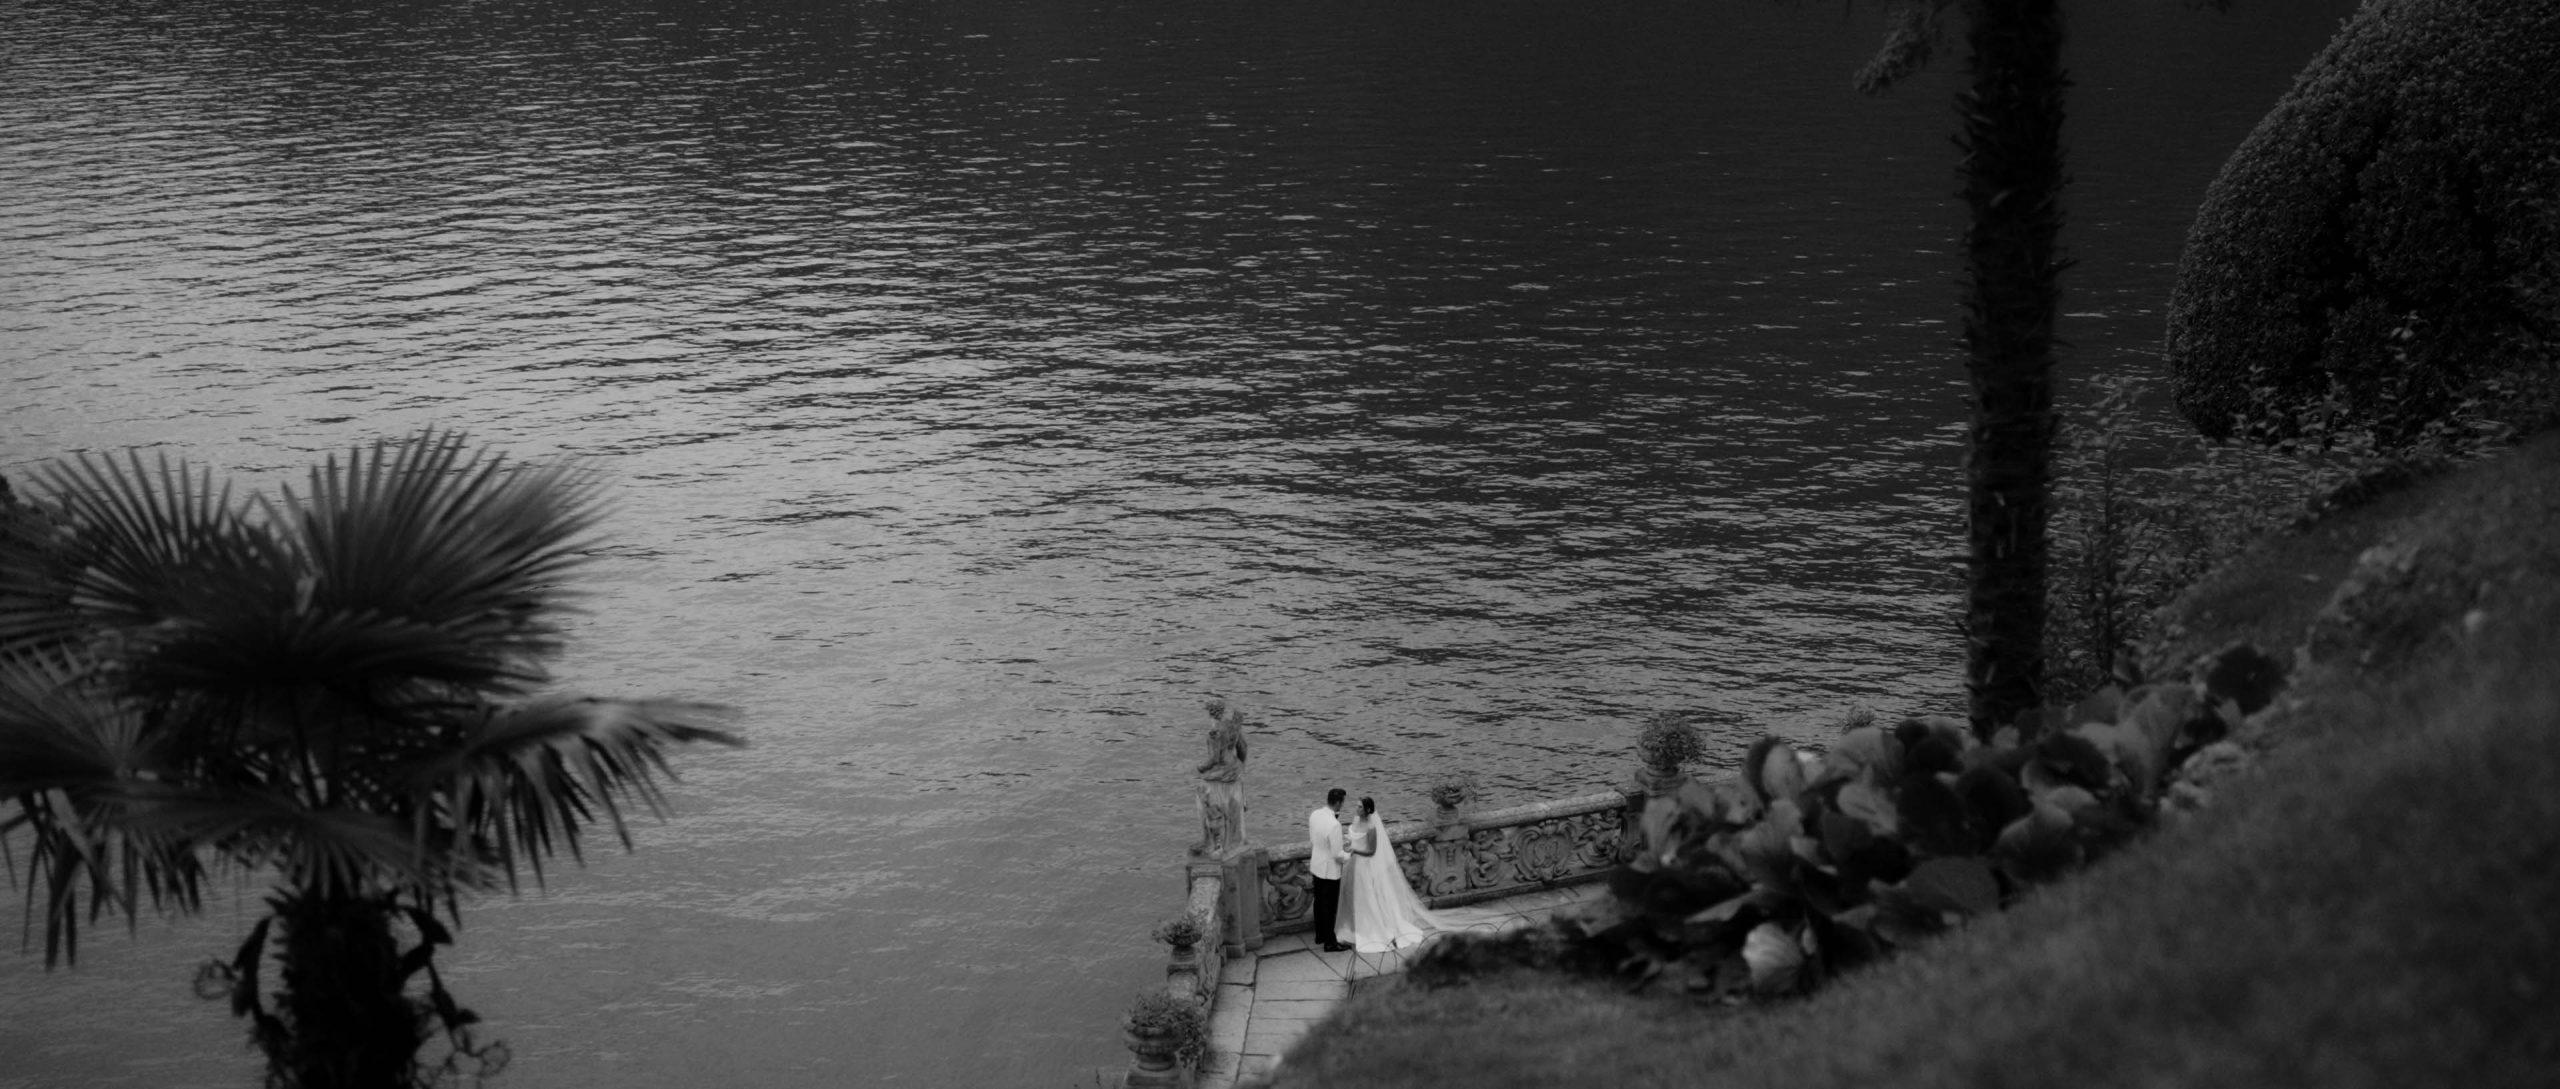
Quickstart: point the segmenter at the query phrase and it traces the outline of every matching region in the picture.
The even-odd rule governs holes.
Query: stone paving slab
[[[1328,978],[1315,980],[1268,980],[1251,989],[1253,1000],[1258,1003],[1279,1000],[1300,1000],[1313,999],[1331,1001],[1340,999],[1347,992],[1347,984],[1337,979]]]
[[[1252,1005],[1250,1019],[1251,1025],[1257,1027],[1269,1020],[1289,1020],[1298,1021],[1322,1019],[1347,996],[1347,987],[1335,994],[1321,999],[1298,1000],[1264,998],[1257,995]]]
[[[1299,932],[1267,938],[1263,947],[1258,951],[1261,956],[1268,957],[1293,952],[1315,949],[1316,945],[1310,932]]]
[[[1310,982],[1348,978],[1352,954],[1295,953],[1276,957],[1266,957],[1258,967],[1256,988],[1269,983]]]
[[[1241,1037],[1251,1016],[1255,997],[1239,988],[1222,988],[1209,1020],[1209,1029],[1213,1041],[1225,1036]]]
[[[1220,1089],[1233,1083],[1236,1077],[1241,1056],[1241,1051],[1218,1052],[1214,1050],[1203,1056],[1200,1066],[1194,1071],[1195,1083],[1200,1089]]]
[[[1348,996],[1351,981],[1399,972],[1418,948],[1369,953],[1320,951],[1307,933],[1273,937],[1255,954],[1230,958],[1222,970],[1210,1024],[1209,1052],[1194,1075],[1198,1089],[1245,1089],[1265,1082],[1282,1057]],[[1597,883],[1537,891],[1442,912],[1469,931],[1496,931],[1542,920],[1561,907],[1605,893],[1605,885]]]
[[[1249,1033],[1243,1046],[1242,1055],[1246,1058],[1270,1058],[1275,1062],[1310,1031],[1314,1021],[1290,1022],[1275,1022],[1266,1027],[1257,1020],[1255,1028]]]

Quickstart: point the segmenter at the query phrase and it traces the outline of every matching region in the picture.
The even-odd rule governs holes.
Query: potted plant
[[[1658,711],[1647,717],[1637,739],[1637,752],[1643,767],[1638,780],[1645,793],[1656,796],[1669,793],[1685,778],[1681,766],[1703,754],[1703,736],[1685,713],[1673,711]]]
[[[1193,915],[1187,913],[1166,918],[1153,929],[1154,938],[1171,946],[1175,964],[1195,963],[1197,958],[1196,947],[1204,935],[1203,927]]]
[[[1124,1039],[1136,1060],[1127,1084],[1133,1087],[1182,1085],[1188,1080],[1180,1073],[1196,1064],[1207,1046],[1207,1019],[1199,1002],[1180,998],[1159,990],[1139,992],[1123,1021]]]

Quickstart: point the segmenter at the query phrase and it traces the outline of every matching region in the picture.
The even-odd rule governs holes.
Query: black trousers
[[[1335,934],[1340,892],[1340,883],[1337,879],[1311,878],[1314,901],[1314,928],[1316,941],[1319,947],[1333,943],[1337,940]]]

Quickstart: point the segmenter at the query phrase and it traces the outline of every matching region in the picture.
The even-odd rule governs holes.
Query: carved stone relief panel
[[[1273,859],[1268,863],[1262,884],[1264,916],[1263,924],[1266,929],[1274,929],[1290,923],[1308,920],[1312,912],[1312,879],[1306,859]]]
[[[1534,883],[1560,878],[1580,868],[1566,821],[1550,821],[1515,829],[1514,836],[1513,866],[1518,881]]]
[[[1395,866],[1405,871],[1405,881],[1413,885],[1413,891],[1426,897],[1434,897],[1431,887],[1431,876],[1439,867],[1431,850],[1431,840],[1406,840],[1395,847]]]
[[[1509,883],[1508,863],[1511,855],[1511,829],[1485,828],[1472,831],[1466,841],[1469,858],[1466,885],[1467,889],[1487,889]]]
[[[1631,859],[1631,845],[1626,838],[1626,815],[1623,809],[1611,809],[1577,816],[1569,821],[1567,833],[1571,840],[1577,863],[1586,870],[1603,870]]]

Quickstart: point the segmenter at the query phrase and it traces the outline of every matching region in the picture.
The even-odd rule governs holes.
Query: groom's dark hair
[[[1333,788],[1326,794],[1326,805],[1331,806],[1340,806],[1347,796],[1347,792],[1341,788]]]

